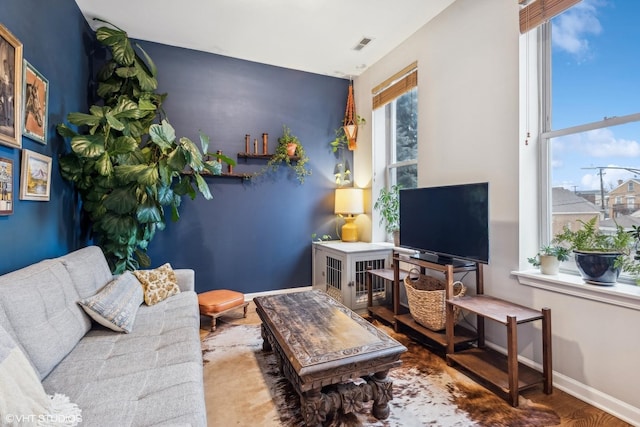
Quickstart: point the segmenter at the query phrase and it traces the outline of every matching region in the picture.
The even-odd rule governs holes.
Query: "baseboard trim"
[[[553,370],[553,386],[587,403],[620,419],[636,427],[640,427],[640,409],[587,385],[579,382],[574,379]],[[519,356],[518,361],[536,370],[542,371],[542,365],[527,358]],[[506,355],[506,349],[489,342],[485,342],[487,346],[501,353]]]

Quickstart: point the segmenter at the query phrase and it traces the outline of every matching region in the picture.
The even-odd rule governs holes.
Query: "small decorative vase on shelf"
[[[296,151],[297,145],[298,144],[292,143],[288,143],[287,146],[287,152],[288,156],[294,156]]]

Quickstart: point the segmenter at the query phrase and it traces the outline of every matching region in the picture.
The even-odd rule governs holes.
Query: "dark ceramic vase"
[[[575,259],[577,267],[586,283],[598,285],[611,286],[616,283],[621,271],[619,267],[614,267],[615,261],[621,254],[619,253],[600,253],[582,252],[574,251]]]

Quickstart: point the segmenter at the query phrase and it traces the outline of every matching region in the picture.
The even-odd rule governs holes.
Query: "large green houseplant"
[[[212,162],[221,157],[225,162],[233,164],[233,160],[213,153],[213,159],[205,161],[209,140],[207,136],[200,132],[201,151],[192,141],[185,137],[177,138],[173,128],[166,119],[162,120],[162,104],[167,94],[157,94],[157,70],[152,60],[140,46],[133,46],[125,31],[104,26],[96,31],[97,40],[111,51],[111,56],[97,75],[98,83],[97,93],[101,100],[100,104],[91,106],[88,113],[75,112],[68,114],[67,121],[78,129],[60,123],[57,128],[60,135],[70,138],[70,151],[59,158],[62,177],[73,182],[81,197],[83,210],[90,220],[93,239],[102,249],[114,273],[150,266],[150,260],[146,251],[156,231],[165,228],[165,206],[170,207],[173,221],[179,218],[178,210],[183,194],[195,198],[198,190],[207,200],[213,198],[201,173],[213,172]]]
[[[616,224],[616,231],[610,234],[598,229],[596,216],[588,221],[578,221],[583,226],[577,230],[573,230],[566,226],[553,239],[554,243],[563,245],[574,252],[576,264],[584,280],[588,283],[607,285],[614,284],[623,270],[635,275],[639,272],[637,262],[630,257],[631,245],[634,237],[622,227]]]

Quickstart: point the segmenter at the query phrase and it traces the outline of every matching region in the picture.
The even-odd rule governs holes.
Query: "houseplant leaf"
[[[103,154],[105,150],[104,141],[105,135],[98,134],[100,135],[78,135],[73,138],[71,142],[71,147],[76,155],[86,158],[95,158]]]

